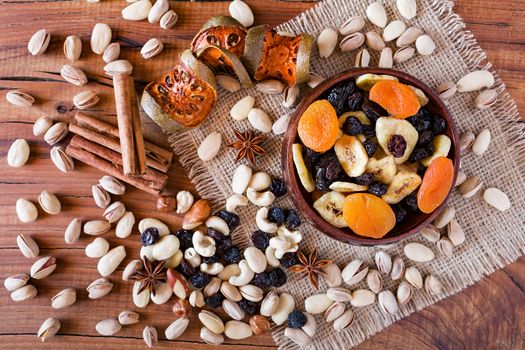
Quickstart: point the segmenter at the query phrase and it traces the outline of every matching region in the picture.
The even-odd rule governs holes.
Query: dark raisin
[[[218,248],[220,252],[224,252],[231,248],[233,246],[233,242],[231,237],[227,236],[225,239],[220,242],[217,243],[217,248]]]
[[[419,210],[418,209],[417,198],[417,191],[414,191],[404,199],[405,206],[410,210],[415,211]]]
[[[368,191],[370,193],[376,196],[380,197],[383,195],[387,192],[388,186],[382,183],[378,182],[375,183],[369,186]]]
[[[148,246],[154,244],[160,239],[160,235],[158,229],[153,227],[150,227],[143,231],[140,238],[143,246]]]
[[[240,224],[240,219],[238,215],[234,213],[229,212],[225,210],[220,210],[219,212],[214,215],[217,216],[224,220],[227,224],[231,232],[232,231]]]
[[[354,116],[350,116],[348,117],[347,117],[343,124],[342,129],[343,132],[348,135],[357,135],[362,133],[362,125],[358,118]]]
[[[366,136],[367,137],[371,137],[375,136],[375,129],[373,126],[364,124],[362,126],[362,134]]]
[[[327,99],[330,103],[335,108],[337,115],[341,114],[346,111],[347,106],[347,102],[349,95],[355,91],[355,86],[353,82],[347,83],[341,83],[332,88],[328,94]]]
[[[419,145],[421,146],[424,145],[431,143],[433,139],[433,135],[432,131],[428,130],[424,130],[423,132],[419,133],[418,144]]]
[[[390,153],[396,158],[398,158],[402,157],[405,153],[407,147],[407,143],[404,137],[400,135],[392,135],[389,140],[388,143],[387,148]]]
[[[216,243],[219,243],[228,238],[230,237],[228,236],[227,236],[216,230],[211,228],[208,228],[207,231],[208,236],[214,239]]]
[[[182,251],[184,251],[188,248],[192,247],[192,241],[193,231],[189,230],[181,229],[176,232],[175,235],[179,240],[180,248],[178,248]]]
[[[366,116],[368,117],[371,123],[375,125],[375,124],[377,120],[378,119],[383,116],[388,116],[388,112],[387,112],[378,104],[374,102],[367,99],[365,99],[361,107]]]
[[[417,162],[429,156],[429,155],[425,148],[420,147],[416,147],[412,152],[409,158],[409,161],[412,162]]]
[[[203,256],[201,257],[201,261],[202,263],[211,264],[219,261],[219,256],[216,252],[215,254],[209,257],[205,257]]]
[[[179,270],[185,277],[189,278],[194,275],[197,271],[194,267],[190,265],[187,261],[183,259],[180,264],[179,266]]]
[[[226,263],[229,264],[233,264],[238,263],[241,259],[241,254],[239,248],[236,246],[232,246],[232,247],[225,251],[223,257]]]
[[[366,139],[363,143],[363,145],[368,156],[371,157],[373,156],[377,149],[377,147],[376,143],[369,139]]]
[[[426,151],[429,156],[433,154],[434,152],[434,145],[431,141],[431,143],[429,143],[424,147]]]
[[[210,279],[208,274],[203,272],[198,272],[191,276],[189,280],[189,281],[193,287],[199,289],[204,287],[209,283],[209,279]]]
[[[303,146],[302,151],[303,157],[305,164],[312,174],[314,172],[314,168],[315,164],[320,160],[321,154],[316,152],[305,146]]]
[[[367,186],[368,186],[373,183],[374,179],[374,174],[372,173],[365,173],[355,178],[354,179],[355,182],[360,185]]]
[[[268,220],[274,223],[279,224],[283,223],[285,218],[285,213],[283,209],[279,207],[270,207],[267,217]]]
[[[205,299],[205,303],[213,308],[217,308],[221,306],[223,299],[224,301],[224,296],[220,293],[216,293],[206,298]]]
[[[290,268],[290,267],[298,264],[298,260],[297,255],[295,252],[287,252],[289,253],[285,253],[280,260],[280,264],[284,267],[286,268]]]
[[[269,189],[276,197],[280,197],[286,194],[286,186],[284,180],[279,178],[273,178],[270,184]]]
[[[326,153],[322,157],[316,165],[314,171],[314,175],[317,188],[322,191],[329,191],[329,186],[332,182],[336,181],[344,175],[344,171],[335,154],[333,153]]]
[[[256,273],[252,282],[255,285],[259,287],[264,289],[268,288],[272,286],[272,281],[270,277],[270,273],[265,271],[260,273]]]
[[[307,318],[301,311],[295,310],[288,315],[288,327],[293,328],[299,328],[303,327],[306,323],[307,322]]]
[[[356,91],[354,92],[348,96],[347,103],[348,109],[351,111],[356,111],[360,110],[364,100],[364,94],[360,91]]]
[[[285,222],[285,226],[289,229],[294,229],[301,225],[301,220],[298,214],[295,210],[291,209],[288,209],[286,213]]]
[[[446,129],[446,123],[445,119],[439,116],[434,116],[434,118],[432,120],[432,130],[434,133],[436,135],[444,133]]]
[[[287,278],[285,273],[281,268],[277,268],[269,272],[270,273],[271,285],[275,287],[280,287],[287,283]]]
[[[396,205],[396,206],[393,207],[393,212],[394,210],[396,220],[396,224],[398,224],[403,221],[407,214],[407,211],[401,206]]]
[[[257,230],[252,233],[251,238],[252,245],[261,250],[265,250],[269,245],[269,239],[270,239],[267,233],[260,230]]]
[[[431,127],[431,118],[427,110],[421,108],[417,113],[416,115],[405,119],[418,131],[418,133],[424,132],[422,131],[427,130]]]
[[[250,315],[254,315],[258,312],[259,304],[255,302],[250,301],[246,299],[242,299],[239,303],[240,308],[248,314]]]

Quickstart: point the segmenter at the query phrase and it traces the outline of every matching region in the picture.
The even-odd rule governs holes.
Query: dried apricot
[[[374,238],[381,238],[391,230],[395,226],[396,220],[395,215],[391,207],[382,199],[371,194],[365,193],[357,193],[346,196],[343,209],[343,215],[346,222],[350,229],[358,235]]]
[[[371,89],[369,95],[370,100],[377,103],[391,115],[396,118],[403,119],[415,115],[418,111],[420,107],[420,103],[416,94],[409,86],[393,80],[380,80]]]
[[[335,143],[339,135],[339,125],[336,112],[333,106],[326,100],[318,100],[310,105],[301,116],[298,126],[298,133],[301,140],[305,146],[317,152],[324,152],[330,149]]]
[[[425,213],[432,213],[438,206],[442,204],[452,186],[454,171],[452,160],[451,160],[442,156],[433,160],[425,172],[421,185],[418,191],[417,198],[418,206],[421,211]]]

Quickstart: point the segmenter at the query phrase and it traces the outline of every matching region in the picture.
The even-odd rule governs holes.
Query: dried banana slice
[[[421,90],[420,89],[410,85],[406,85],[412,90],[413,90],[417,97],[421,106],[424,106],[428,104],[429,100],[425,93]]]
[[[447,157],[451,147],[451,141],[449,137],[445,135],[438,135],[433,138],[434,153],[430,156],[420,161],[424,166],[428,167],[435,158],[442,156]]]
[[[354,183],[348,182],[343,182],[337,181],[332,183],[329,187],[331,190],[342,193],[358,192],[367,191],[368,187],[363,185],[359,185]]]
[[[396,77],[389,75],[366,74],[359,76],[356,80],[356,86],[363,90],[368,91],[372,88],[374,84],[381,80],[391,80],[398,81],[398,77],[397,79]]]
[[[403,164],[409,157],[417,143],[418,139],[418,131],[406,120],[389,117],[380,117],[376,123],[376,133],[378,141],[384,151],[389,155],[393,155],[395,159],[394,160],[396,164]],[[388,147],[392,137],[397,135],[401,135],[406,143],[406,148],[401,156],[396,157],[397,154],[390,152]]]
[[[393,156],[388,156],[378,160],[373,157],[369,159],[366,168],[366,172],[370,172],[374,174],[375,180],[379,181],[388,185],[391,183],[397,172],[397,168]]]
[[[315,190],[315,184],[312,177],[305,164],[304,159],[302,153],[302,145],[297,143],[292,145],[292,155],[295,166],[300,180],[302,184],[306,191],[311,192]]]
[[[402,171],[398,172],[388,187],[387,193],[382,196],[382,199],[386,201],[389,204],[395,204],[399,203],[399,202],[418,188],[422,181],[420,177],[417,173],[413,172],[406,172]]]
[[[414,163],[406,162],[397,166],[397,171],[400,172],[402,171],[407,172],[417,172],[418,168],[418,163]]]
[[[334,149],[337,157],[346,174],[351,177],[356,177],[362,175],[365,171],[368,160],[368,156],[362,144],[357,137],[353,136],[344,135],[334,144]]]
[[[339,228],[347,227],[346,221],[343,216],[343,208],[345,199],[344,195],[338,192],[333,191],[323,194],[318,200],[314,202],[313,206],[321,216],[321,217],[332,225]]]
[[[339,127],[341,128],[348,117],[353,116],[357,118],[362,124],[367,125],[371,125],[371,123],[369,119],[365,114],[363,111],[348,111],[350,112],[346,112],[339,117],[338,119],[339,123]]]

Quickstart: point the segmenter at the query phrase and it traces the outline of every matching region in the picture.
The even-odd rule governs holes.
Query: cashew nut
[[[224,235],[228,235],[230,234],[230,230],[227,223],[221,218],[216,216],[211,216],[206,220],[205,225],[209,228],[213,229],[223,234]]]
[[[262,207],[257,211],[256,218],[256,224],[259,229],[264,232],[269,233],[274,233],[276,232],[278,228],[277,224],[270,221],[267,218],[269,210],[267,207]]]
[[[269,242],[269,245],[276,250],[286,250],[290,248],[291,248],[293,243],[289,241],[284,237],[280,236],[276,236],[278,237],[272,237]]]
[[[231,285],[237,286],[241,286],[246,285],[253,279],[254,275],[254,273],[250,268],[247,261],[244,259],[239,262],[239,267],[241,272],[238,276],[234,276],[230,277],[229,281]]]
[[[231,264],[224,267],[224,268],[218,275],[219,278],[224,281],[228,281],[232,276],[238,276],[241,272],[241,271],[238,264]]]
[[[236,208],[239,206],[245,206],[248,204],[248,200],[244,195],[234,194],[227,199],[225,207],[228,212],[236,213]]]
[[[258,172],[254,174],[253,174],[250,181],[248,185],[248,187],[250,187],[257,191],[262,191],[267,189],[270,185],[271,181],[271,177],[265,172]]]
[[[275,198],[275,196],[272,192],[268,191],[263,192],[259,193],[254,189],[250,187],[246,189],[246,195],[250,202],[258,206],[268,206],[272,204]]]
[[[205,263],[200,264],[200,270],[210,275],[216,275],[220,273],[224,268],[223,264],[222,264],[218,262],[217,262],[209,264]]]
[[[285,225],[280,225],[277,231],[278,232],[278,236],[281,236],[294,243],[298,243],[302,240],[302,236],[300,232],[298,231],[291,231],[287,229]]]
[[[206,257],[210,257],[214,255],[216,250],[215,241],[212,237],[206,236],[200,231],[196,231],[193,235],[192,239],[192,243],[195,250],[200,256]]]
[[[243,194],[247,187],[252,175],[252,169],[246,165],[242,164],[236,168],[232,177],[232,189],[235,194]]]
[[[298,244],[292,244],[292,245],[289,249],[283,250],[276,250],[275,252],[275,256],[277,259],[281,259],[284,255],[285,253],[292,252],[296,252],[298,249]]]
[[[269,243],[271,247],[275,249],[274,255],[277,259],[281,259],[284,254],[288,252],[294,252],[298,250],[298,244],[302,239],[302,234],[298,231],[291,231],[287,229],[283,224],[277,229],[278,236],[271,238]]]
[[[200,265],[201,261],[201,257],[196,251],[193,247],[192,247],[185,249],[184,256],[185,260],[194,268]]]
[[[181,191],[179,192],[178,192],[176,197],[177,205],[176,213],[179,214],[183,214],[187,212],[191,207],[193,205],[194,199],[193,195],[188,191]]]
[[[168,268],[174,268],[178,266],[182,260],[183,256],[183,252],[181,250],[177,250],[177,252],[171,257],[166,260],[165,267]]]
[[[146,257],[151,261],[153,262],[157,260],[153,257],[153,245],[149,245],[149,246],[142,246],[139,254],[142,260],[144,257]]]
[[[280,261],[275,257],[275,248],[268,246],[265,251],[265,254],[267,259],[268,265],[272,266],[273,267],[277,267],[280,265]]]

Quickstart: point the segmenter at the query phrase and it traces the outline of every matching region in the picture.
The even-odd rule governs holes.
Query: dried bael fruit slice
[[[347,224],[343,215],[343,208],[345,200],[345,196],[341,193],[333,191],[324,194],[318,199],[314,202],[313,206],[321,216],[321,217],[332,225],[339,228],[347,227]]]
[[[198,59],[212,70],[216,74],[225,74],[237,78],[244,88],[250,88],[254,86],[249,75],[239,58],[227,50],[218,46],[211,45],[207,45],[198,49],[195,54]]]
[[[232,17],[226,16],[216,16],[210,18],[203,26],[193,40],[191,44],[191,49],[193,53],[196,53],[199,49],[208,45],[218,46],[227,50],[237,57],[241,57],[243,54],[245,45],[246,33],[245,27]]]
[[[454,170],[452,160],[441,156],[433,160],[430,164],[425,173],[417,195],[417,202],[420,210],[425,213],[430,213],[432,212],[443,203],[453,184]]]
[[[194,128],[202,124],[210,113],[217,99],[217,94],[215,86],[215,79],[212,71],[194,57],[190,50],[185,50],[180,57],[181,62],[159,80],[149,83],[146,87],[142,97],[141,104],[146,114],[160,126],[166,132],[175,132]]]
[[[292,153],[293,161],[295,165],[297,173],[302,184],[306,191],[311,192],[315,190],[315,183],[304,161],[302,150],[302,145],[297,143],[292,145]]]
[[[356,78],[356,86],[363,90],[368,91],[379,81],[384,80],[389,80],[398,81],[398,78],[395,77],[390,75],[382,75],[367,73],[369,74],[364,74]]]
[[[334,144],[334,149],[337,157],[346,174],[351,177],[356,177],[362,175],[365,171],[368,160],[368,156],[364,147],[357,137],[353,136],[344,135]]]
[[[389,117],[380,117],[376,123],[376,135],[379,143],[387,155],[392,155],[396,164],[402,164],[407,160],[417,144],[418,138],[418,132],[408,121]]]
[[[434,137],[432,142],[434,151],[432,155],[428,157],[421,160],[421,162],[423,165],[428,167],[433,161],[435,159],[439,157],[447,157],[451,147],[451,141],[449,137],[445,135],[438,135]]]
[[[309,70],[310,64],[310,55],[313,39],[310,35],[304,33],[297,36],[284,36],[279,34],[266,25],[261,25],[248,30],[244,52],[243,61],[249,73],[258,81],[270,79],[277,79],[291,85],[307,82],[310,78]]]
[[[417,189],[417,188],[421,183],[421,179],[419,175],[414,172],[409,172],[399,171],[394,177],[392,181],[388,187],[387,192],[382,197],[383,200],[390,204],[397,204],[407,196]]]
[[[381,238],[386,234],[394,227],[396,222],[395,215],[391,207],[382,199],[371,194],[363,193],[355,193],[346,197],[344,202],[343,213],[344,218],[349,228],[358,235],[374,238]]]
[[[403,119],[414,115],[418,112],[421,105],[415,92],[408,86],[397,81],[389,80],[381,80],[376,83],[373,86],[370,90],[369,97],[370,100],[377,103],[391,115],[396,118]]]
[[[339,126],[335,108],[326,100],[319,100],[312,103],[301,116],[298,125],[298,135],[305,146],[316,152],[324,152],[330,149],[335,143],[339,135]]]

